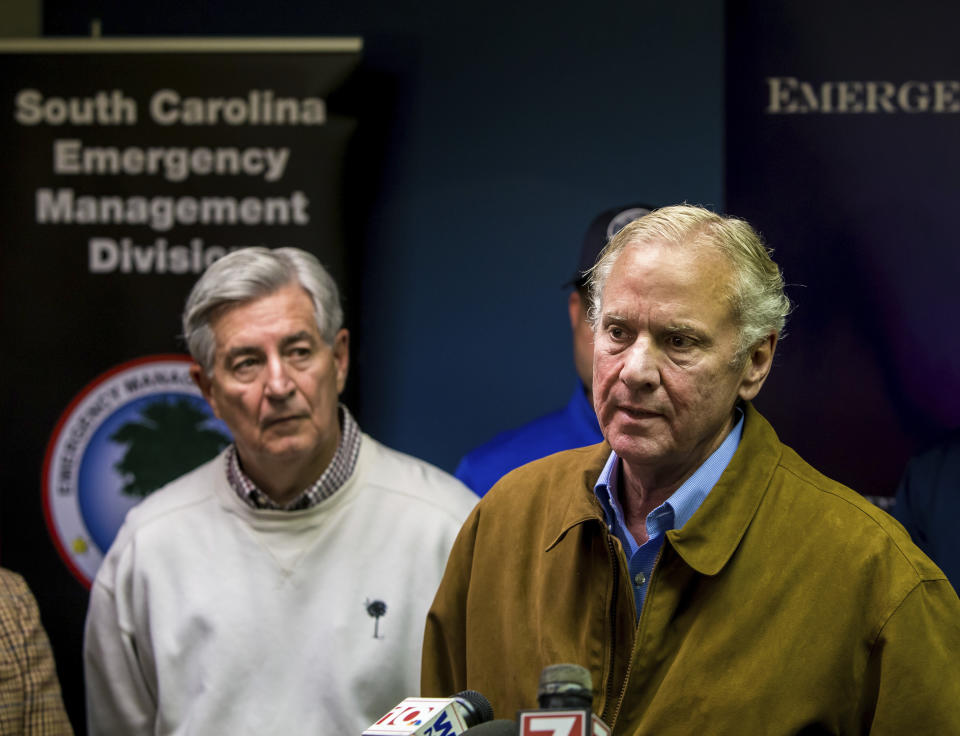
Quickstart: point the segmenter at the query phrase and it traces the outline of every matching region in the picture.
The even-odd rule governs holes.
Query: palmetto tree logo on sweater
[[[375,619],[374,638],[384,638],[379,635],[379,619],[386,614],[387,608],[386,603],[380,600],[369,601],[369,600],[365,602],[367,614]]]

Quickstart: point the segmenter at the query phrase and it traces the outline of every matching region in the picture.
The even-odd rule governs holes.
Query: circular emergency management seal
[[[216,418],[189,375],[190,358],[184,355],[153,355],[115,366],[91,382],[70,402],[54,429],[46,451],[42,481],[45,520],[49,531],[63,560],[74,575],[89,587],[127,512],[148,494],[211,458],[231,441],[228,429]]]

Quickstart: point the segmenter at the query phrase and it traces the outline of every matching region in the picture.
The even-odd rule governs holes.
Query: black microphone
[[[468,689],[452,696],[455,705],[468,728],[492,720],[494,716],[494,711],[488,699],[478,691]]]
[[[539,710],[521,710],[518,714],[518,736],[530,736],[548,734],[555,736],[610,736],[612,730],[598,717],[592,713],[593,692],[591,675],[586,668],[575,664],[559,664],[545,667],[541,675],[538,690]]]
[[[592,683],[592,677],[587,669],[577,664],[556,664],[544,668],[540,677],[537,696],[540,709],[575,708],[573,709],[590,709],[592,705],[593,694]]]

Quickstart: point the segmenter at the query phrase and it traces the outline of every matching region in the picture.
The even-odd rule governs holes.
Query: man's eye
[[[310,357],[312,353],[311,349],[307,347],[294,347],[288,350],[288,354],[291,358],[300,360],[305,359]]]
[[[232,372],[239,374],[248,374],[254,371],[257,361],[253,358],[247,358],[236,361],[232,366]]]
[[[622,327],[621,327],[615,325],[608,328],[608,334],[612,339],[617,340],[623,339],[625,332]]]
[[[691,347],[694,345],[694,340],[689,336],[681,334],[674,334],[669,336],[668,343],[672,348],[679,349],[683,349]]]

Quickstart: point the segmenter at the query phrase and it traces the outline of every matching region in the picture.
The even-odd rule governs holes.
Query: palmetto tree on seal
[[[141,410],[137,420],[126,422],[110,436],[110,441],[127,446],[123,456],[114,466],[124,479],[123,493],[130,496],[143,497],[160,487],[213,457],[229,442],[229,438],[216,428],[206,426],[210,419],[210,415],[185,398],[173,399],[161,398],[150,403]]]

